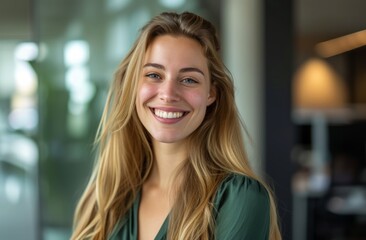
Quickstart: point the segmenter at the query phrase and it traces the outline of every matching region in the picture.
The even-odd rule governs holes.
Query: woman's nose
[[[171,102],[178,101],[180,100],[179,91],[179,87],[177,82],[173,79],[165,79],[165,81],[160,85],[159,94],[160,99],[166,102]]]

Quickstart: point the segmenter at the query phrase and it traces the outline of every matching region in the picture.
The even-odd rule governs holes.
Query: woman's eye
[[[191,78],[186,78],[182,80],[182,83],[189,84],[194,84],[199,82]]]
[[[154,73],[151,73],[144,75],[149,78],[158,79],[160,79],[160,76],[158,74]]]

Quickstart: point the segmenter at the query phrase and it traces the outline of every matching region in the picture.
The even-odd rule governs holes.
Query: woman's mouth
[[[157,117],[165,119],[174,119],[181,118],[187,112],[177,111],[178,112],[172,111],[164,111],[160,109],[155,109],[157,108],[151,110],[153,111],[153,112]]]

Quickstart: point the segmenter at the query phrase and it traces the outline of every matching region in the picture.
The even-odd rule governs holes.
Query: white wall
[[[252,143],[247,139],[246,143],[249,159],[255,171],[260,174],[263,168],[262,164],[263,148],[263,96],[262,72],[263,68],[262,59],[262,0],[227,0],[223,1],[222,18],[222,31],[224,58],[226,64],[233,76],[236,89],[236,100],[240,113],[252,139]]]

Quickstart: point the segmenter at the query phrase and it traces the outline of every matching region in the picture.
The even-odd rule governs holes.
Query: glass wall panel
[[[17,39],[11,40],[0,40],[0,239],[37,239],[39,218],[38,209],[38,174],[39,152],[37,141],[37,137],[39,126],[37,88],[38,90],[38,78],[32,66],[32,60],[37,54],[38,49],[36,44],[29,42],[25,43]],[[22,231],[18,230],[20,227]]]

